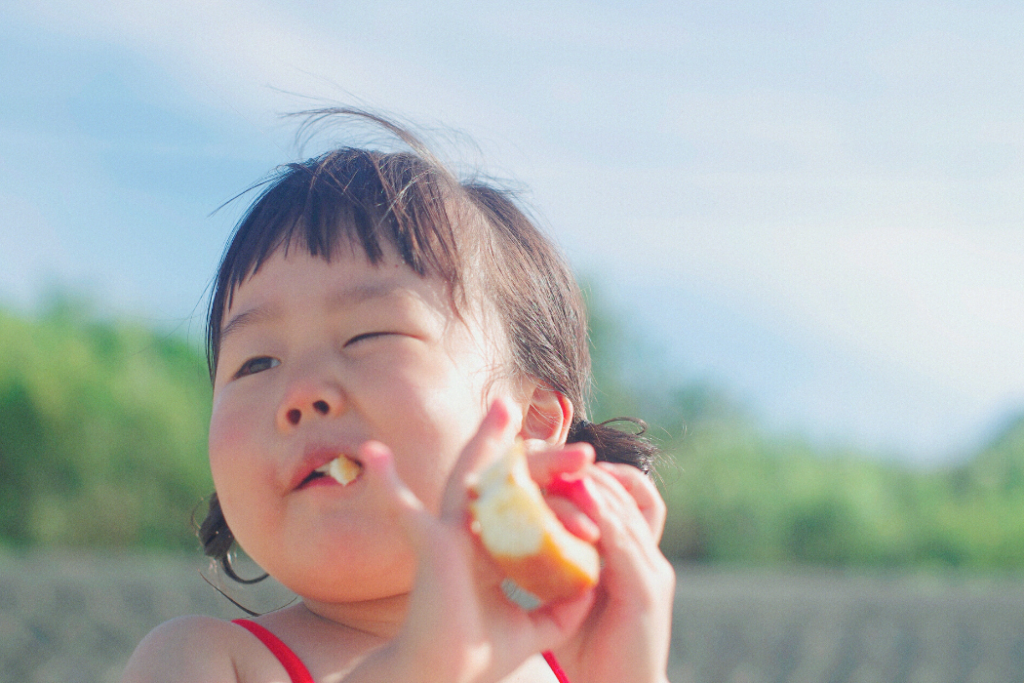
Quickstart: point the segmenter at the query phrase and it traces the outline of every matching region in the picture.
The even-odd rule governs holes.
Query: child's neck
[[[323,621],[387,641],[391,640],[398,632],[404,622],[408,607],[408,594],[403,594],[387,598],[351,603],[325,603],[304,599],[300,604],[301,609],[306,612],[311,619]]]

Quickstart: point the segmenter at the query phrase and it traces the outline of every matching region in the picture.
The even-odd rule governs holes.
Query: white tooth
[[[360,465],[344,456],[340,456],[329,463],[327,473],[342,485],[347,485],[357,478],[361,470]]]

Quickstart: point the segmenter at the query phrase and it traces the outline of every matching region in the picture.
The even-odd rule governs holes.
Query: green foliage
[[[941,471],[920,471],[862,454],[824,452],[793,438],[774,438],[757,429],[749,420],[703,421],[692,424],[686,437],[666,444],[678,467],[662,486],[671,512],[663,546],[668,555],[682,559],[760,564],[796,563],[835,566],[933,566],[1012,569],[1024,567],[1024,485],[1017,476],[1024,461],[1024,418],[1008,438],[999,440],[965,465]]]
[[[205,454],[210,395],[201,356],[183,340],[136,327],[91,320],[80,303],[59,299],[36,321],[0,314],[0,540],[11,545],[73,546],[195,546],[189,523],[192,509],[211,488]]]

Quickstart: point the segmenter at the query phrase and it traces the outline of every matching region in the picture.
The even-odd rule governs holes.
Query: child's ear
[[[542,383],[538,383],[533,386],[529,400],[526,405],[520,436],[525,439],[534,439],[543,441],[550,445],[563,445],[566,441],[574,412],[572,402],[561,393]]]

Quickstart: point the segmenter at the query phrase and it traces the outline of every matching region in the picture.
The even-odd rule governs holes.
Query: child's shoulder
[[[257,682],[264,678],[268,680],[282,670],[276,659],[246,630],[228,621],[205,616],[193,615],[173,619],[158,626],[142,640],[130,659],[123,674],[122,683],[161,683],[217,681]]]

